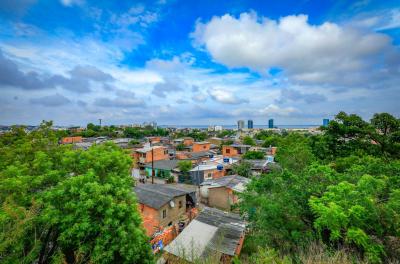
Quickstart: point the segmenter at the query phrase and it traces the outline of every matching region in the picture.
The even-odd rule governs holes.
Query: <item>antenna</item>
[[[101,126],[102,119],[100,117],[99,122],[100,128]]]

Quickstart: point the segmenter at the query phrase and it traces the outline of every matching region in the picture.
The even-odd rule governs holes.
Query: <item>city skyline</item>
[[[399,117],[400,86],[400,8],[397,1],[355,1],[349,4],[339,1],[286,1],[277,3],[261,1],[219,1],[217,5],[214,1],[126,1],[122,3],[82,0],[38,1],[17,0],[11,4],[7,1],[0,1],[0,125],[23,124],[37,125],[43,120],[53,120],[56,125],[82,125],[102,119],[103,124],[128,124],[154,121],[161,125],[175,124],[180,125],[235,125],[238,120],[253,120],[255,126],[268,125],[268,119],[274,119],[275,123],[288,125],[321,124],[323,119],[332,119],[340,111],[357,114],[367,120],[375,113],[388,112]]]

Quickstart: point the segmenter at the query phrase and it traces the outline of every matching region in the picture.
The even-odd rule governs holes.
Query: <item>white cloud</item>
[[[84,0],[60,0],[61,4],[67,7],[70,7],[74,5],[82,5],[84,4]]]
[[[296,108],[292,107],[286,107],[282,108],[277,105],[273,104],[270,104],[264,108],[260,110],[259,109],[259,114],[263,115],[267,115],[272,116],[270,115],[283,116],[288,116],[294,113],[298,112],[298,110]]]
[[[191,35],[196,45],[205,48],[215,60],[229,67],[247,67],[256,71],[262,72],[275,67],[281,68],[293,81],[307,83],[342,84],[347,85],[365,82],[364,73],[386,64],[378,57],[385,57],[391,49],[390,38],[386,35],[373,32],[367,33],[348,27],[343,27],[337,24],[326,22],[320,25],[310,25],[307,15],[289,16],[283,17],[277,21],[263,17],[259,17],[253,13],[243,13],[237,18],[227,14],[220,17],[214,17],[207,23],[197,22],[196,29]]]
[[[391,29],[400,28],[400,9],[394,9],[390,11],[388,15],[387,13],[386,16],[381,19],[382,23],[377,29],[378,30],[386,30]],[[386,17],[386,20],[385,18]]]
[[[248,100],[247,99],[243,99],[238,97],[230,91],[216,88],[217,89],[213,88],[215,89],[210,89],[208,92],[211,97],[216,101],[225,104],[239,104],[248,102]]]

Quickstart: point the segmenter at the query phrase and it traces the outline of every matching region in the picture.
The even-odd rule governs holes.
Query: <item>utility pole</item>
[[[101,126],[102,119],[100,117],[99,122],[100,128]]]
[[[154,167],[154,150],[152,146],[151,145],[152,160],[152,184],[154,184],[154,178],[155,174]]]

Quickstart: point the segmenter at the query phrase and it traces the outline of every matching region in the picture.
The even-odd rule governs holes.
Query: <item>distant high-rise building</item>
[[[245,125],[245,121],[243,120],[238,120],[237,123],[238,130],[243,130]]]
[[[323,126],[326,127],[329,125],[329,121],[331,120],[328,119],[323,119]]]
[[[214,131],[222,131],[223,129],[223,127],[219,125],[215,125],[217,126],[214,126]]]
[[[268,128],[274,128],[274,119],[269,119],[268,124]]]
[[[248,129],[253,129],[253,120],[248,120]]]

